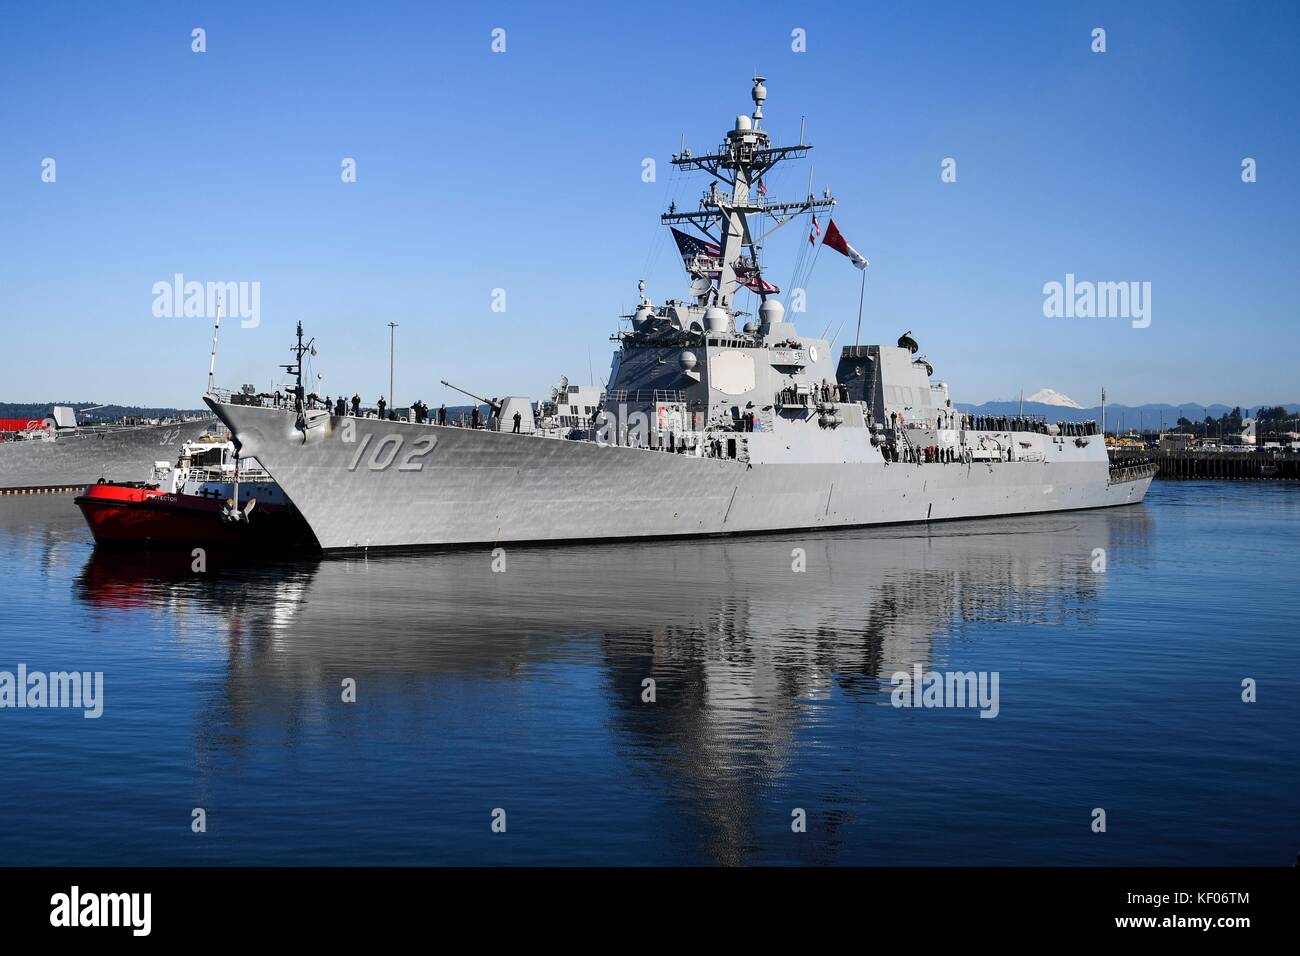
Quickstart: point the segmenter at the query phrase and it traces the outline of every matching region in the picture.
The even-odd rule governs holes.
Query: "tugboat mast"
[[[222,302],[218,298],[210,362],[208,381],[207,394],[215,394],[215,364],[217,355],[218,341],[220,327]]]
[[[751,93],[755,108],[752,116],[740,115],[716,153],[696,156],[687,147],[672,157],[672,164],[683,170],[703,170],[731,187],[730,197],[718,190],[716,181],[702,199],[698,211],[680,212],[673,210],[661,216],[662,224],[689,223],[720,247],[721,251],[715,262],[699,263],[700,267],[720,274],[718,288],[698,294],[699,305],[716,304],[730,311],[738,286],[746,286],[765,298],[759,253],[763,236],[755,238],[750,228],[748,216],[770,214],[782,226],[796,215],[834,207],[835,201],[828,193],[821,199],[810,194],[803,202],[768,202],[757,185],[780,161],[805,157],[812,146],[801,142],[793,146],[772,146],[767,132],[759,128],[767,94],[764,77],[755,76]]]

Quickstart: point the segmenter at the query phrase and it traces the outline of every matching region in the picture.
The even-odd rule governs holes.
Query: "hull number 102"
[[[355,471],[363,464],[369,471],[383,471],[397,463],[397,471],[422,471],[425,457],[433,450],[437,442],[436,436],[420,436],[407,446],[401,434],[390,433],[372,444],[373,434],[364,435],[348,465],[348,471]]]

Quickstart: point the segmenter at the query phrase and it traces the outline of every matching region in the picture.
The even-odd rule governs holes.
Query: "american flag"
[[[760,178],[758,185],[758,190],[760,195],[766,196],[767,192],[764,180]]]
[[[698,255],[717,257],[722,256],[720,247],[687,234],[673,227],[672,233],[680,253],[685,260]]]

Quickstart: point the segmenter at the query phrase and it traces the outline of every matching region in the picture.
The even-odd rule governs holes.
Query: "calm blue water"
[[[1295,599],[1300,583],[1300,485],[1157,482],[1143,506],[1024,519],[877,531],[704,542],[507,550],[507,572],[492,573],[487,552],[382,556],[189,569],[189,558],[96,555],[70,497],[0,498],[0,669],[104,671],[104,716],[89,721],[73,710],[0,710],[0,859],[9,864],[522,863],[1291,864],[1300,848],[1300,676]],[[919,662],[924,669],[999,672],[1000,715],[982,720],[974,709],[898,709],[889,705],[889,675]],[[1241,702],[1242,678],[1258,681],[1258,703]],[[191,833],[192,808],[206,808],[208,832]],[[791,833],[792,808],[807,811],[807,833]],[[1091,832],[1092,808],[1106,809],[1107,833]],[[493,808],[506,810],[506,833],[490,832]],[[357,702],[341,702],[343,679],[357,681]],[[791,572],[793,548],[805,549],[807,572]],[[1106,549],[1106,573],[1090,570],[1094,548]],[[643,678],[655,680],[656,702],[641,702]]]

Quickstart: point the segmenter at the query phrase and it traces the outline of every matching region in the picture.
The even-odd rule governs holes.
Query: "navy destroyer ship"
[[[139,481],[149,478],[160,455],[169,456],[182,442],[194,440],[216,424],[210,416],[149,423],[114,425],[86,425],[79,423],[74,409],[68,406],[54,406],[49,417],[16,423],[16,427],[0,429],[0,494],[48,490],[77,491],[96,480]]]
[[[681,170],[706,172],[714,180],[694,210],[669,209],[660,220],[674,231],[691,281],[686,297],[655,303],[642,292],[628,329],[619,332],[610,380],[597,412],[594,434],[563,438],[539,429],[514,430],[511,411],[527,404],[516,396],[493,402],[484,428],[457,427],[315,407],[302,388],[302,327],[288,371],[299,379],[295,399],[286,407],[269,407],[254,397],[210,389],[205,401],[231,431],[242,455],[256,457],[296,504],[324,550],[721,535],[937,521],[1125,505],[1143,500],[1155,469],[1145,465],[1112,470],[1102,436],[1093,423],[1050,423],[1029,418],[974,418],[959,412],[910,333],[891,345],[846,346],[835,357],[830,342],[796,329],[763,273],[761,225],[825,213],[836,204],[828,192],[793,202],[769,201],[762,180],[778,164],[807,155],[811,145],[774,146],[762,126],[767,89],[761,76],[752,83],[753,112],[739,115],[716,152],[695,155],[685,148],[671,160]],[[746,288],[762,299],[755,316],[740,311],[736,295]],[[839,251],[865,266],[865,261],[835,233]],[[698,231],[688,242],[678,224]]]

